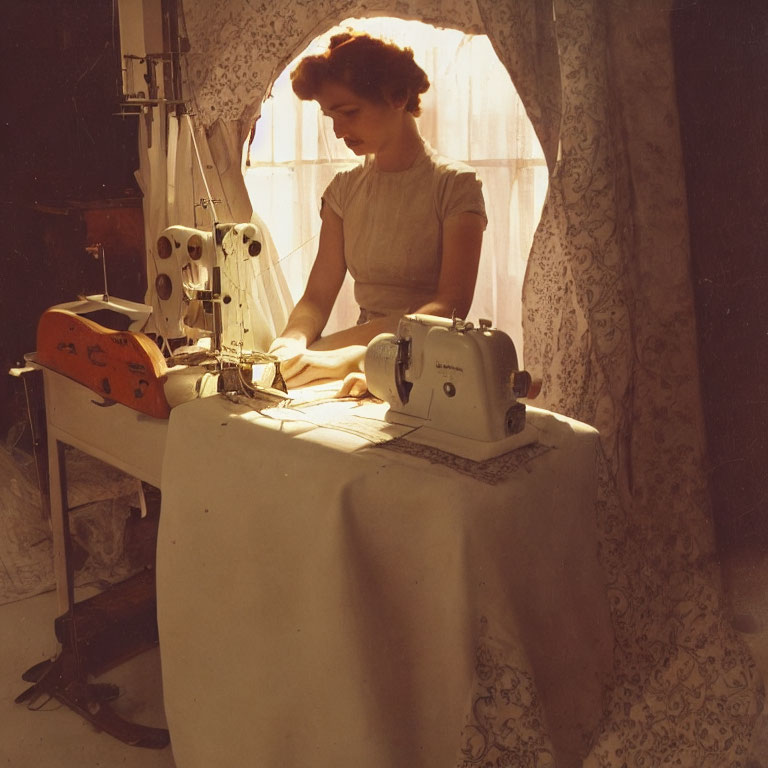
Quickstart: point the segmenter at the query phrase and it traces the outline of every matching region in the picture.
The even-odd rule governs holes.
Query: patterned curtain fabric
[[[237,123],[240,128],[241,146],[259,112],[262,99],[270,85],[279,74],[315,37],[344,18],[388,15],[419,20],[469,32],[482,32],[476,4],[464,0],[294,0],[275,2],[248,2],[244,0],[183,0],[183,24],[192,47],[187,55],[185,76],[202,125],[207,128],[219,120]]]
[[[561,109],[561,78],[556,39],[553,22],[553,8],[551,2],[531,2],[523,0],[519,2],[496,3],[492,2],[479,3],[482,13],[484,30],[491,40],[497,54],[508,70],[517,91],[526,106],[528,116],[537,134],[551,172],[557,159]]]
[[[544,406],[598,426],[603,446],[600,492],[601,555],[609,579],[616,639],[615,681],[607,701],[605,717],[585,766],[653,765],[719,766],[743,765],[762,695],[751,658],[723,615],[713,550],[712,526],[702,458],[704,449],[692,294],[688,266],[687,218],[669,31],[669,3],[644,0],[610,3],[593,0],[555,0],[549,25],[533,23],[542,5],[524,0],[478,0],[485,26],[521,94],[538,92],[529,113],[541,137],[560,135],[559,157],[551,174],[549,194],[530,256],[524,289],[525,360],[543,379]],[[559,54],[559,81],[544,81],[536,63],[555,47]],[[562,111],[554,125],[540,126],[556,114],[540,107],[559,103]],[[520,57],[533,46],[537,54]]]
[[[239,167],[239,151],[269,83],[311,39],[344,17],[388,14],[487,34],[512,77],[543,146],[551,175],[549,192],[529,260],[523,298],[526,367],[542,377],[544,385],[539,405],[595,425],[601,432],[600,555],[608,577],[616,642],[613,684],[607,693],[604,720],[596,730],[586,723],[557,738],[557,766],[612,767],[627,765],[679,765],[700,768],[747,765],[751,729],[762,704],[762,688],[749,653],[730,627],[721,605],[703,458],[704,449],[692,297],[688,267],[687,221],[670,46],[668,0],[515,0],[441,1],[287,0],[276,4],[235,0],[184,0],[184,23],[191,46],[185,74],[199,125],[210,134],[223,130],[233,140],[211,145],[213,163],[222,167]],[[535,701],[520,717],[522,731],[477,719],[509,671],[500,640],[491,626],[488,643],[478,651],[478,674],[467,732],[484,734],[482,746],[467,744],[458,766],[549,766],[547,728],[536,718]]]

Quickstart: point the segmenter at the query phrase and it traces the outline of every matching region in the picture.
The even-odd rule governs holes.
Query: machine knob
[[[165,273],[161,273],[157,275],[155,282],[155,286],[157,294],[161,300],[168,300],[173,292],[173,284],[169,275]]]
[[[515,397],[520,398],[534,399],[540,392],[542,383],[541,379],[533,379],[527,371],[515,371],[512,375],[512,389]]]

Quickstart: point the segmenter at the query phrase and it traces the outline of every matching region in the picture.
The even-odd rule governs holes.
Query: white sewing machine
[[[535,434],[526,428],[525,405],[517,399],[536,395],[529,373],[519,370],[514,343],[506,333],[493,327],[491,321],[480,319],[477,326],[463,320],[413,314],[401,318],[396,335],[380,334],[369,343],[365,358],[365,371],[369,392],[390,404],[386,419],[422,427],[408,437],[478,461],[535,441]]]
[[[226,359],[236,362],[243,354],[266,350],[271,340],[266,320],[254,294],[254,284],[264,237],[256,223],[217,224],[212,232],[181,226],[171,226],[160,233],[153,256],[156,273],[153,297],[153,319],[158,331],[165,340],[207,337],[211,339],[211,349],[216,350]],[[198,317],[194,325],[189,313],[196,308]]]

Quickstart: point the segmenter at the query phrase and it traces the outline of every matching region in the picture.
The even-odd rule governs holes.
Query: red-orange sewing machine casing
[[[167,367],[162,354],[154,342],[145,334],[126,331],[114,331],[67,310],[53,308],[44,312],[38,324],[36,362],[81,383],[108,400],[114,401],[156,418],[168,418],[170,409],[164,390],[167,373]]]

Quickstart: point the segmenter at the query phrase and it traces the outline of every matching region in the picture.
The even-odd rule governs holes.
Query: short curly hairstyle
[[[404,101],[406,110],[417,116],[421,113],[420,95],[428,90],[430,84],[427,75],[415,62],[412,48],[401,48],[396,45],[363,33],[345,32],[332,37],[328,48],[323,54],[304,57],[291,73],[292,88],[301,100],[315,99],[325,81],[333,81],[343,84],[360,97],[379,103],[390,103],[394,101]]]

